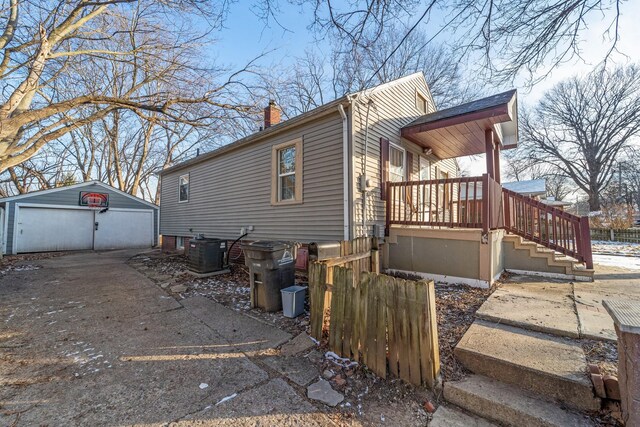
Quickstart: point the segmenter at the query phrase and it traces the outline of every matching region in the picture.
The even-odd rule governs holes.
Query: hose
[[[229,258],[231,251],[235,244],[243,238],[247,236],[250,233],[244,233],[231,244],[227,252],[225,263],[226,267],[229,263]],[[238,255],[238,256],[232,259],[231,260],[231,261],[235,261],[240,258],[241,255]],[[239,253],[242,254],[242,252]]]

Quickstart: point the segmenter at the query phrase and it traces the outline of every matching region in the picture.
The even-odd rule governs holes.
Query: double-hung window
[[[405,177],[405,150],[402,148],[393,144],[389,144],[389,181],[394,182],[400,182],[404,181]]]
[[[181,175],[179,178],[179,202],[187,202],[189,199],[189,174],[184,174],[186,175]]]
[[[302,203],[302,140],[298,139],[293,141],[277,145],[272,148],[272,205],[282,204]]]

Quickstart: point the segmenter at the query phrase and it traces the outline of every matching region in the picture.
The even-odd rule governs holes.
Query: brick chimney
[[[281,110],[276,104],[274,100],[270,100],[268,106],[264,110],[264,128],[266,129],[274,125],[278,124],[281,120]]]

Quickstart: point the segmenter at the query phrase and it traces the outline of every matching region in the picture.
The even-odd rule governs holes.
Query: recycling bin
[[[286,317],[293,318],[300,316],[304,311],[304,306],[307,287],[299,286],[291,286],[281,290],[282,298],[283,315]]]
[[[249,267],[251,300],[251,306],[261,308],[269,312],[281,311],[282,307],[281,289],[295,285],[295,253],[296,245],[290,242],[278,241],[262,241],[247,243],[241,245],[245,258],[245,265]]]

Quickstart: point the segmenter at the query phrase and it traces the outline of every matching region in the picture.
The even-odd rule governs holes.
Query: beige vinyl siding
[[[254,226],[254,230],[247,239],[285,239],[307,243],[312,241],[341,240],[343,236],[343,198],[342,121],[337,111],[308,123],[289,129],[264,140],[244,146],[216,157],[164,174],[161,183],[161,234],[173,236],[191,236],[202,232],[207,237],[231,239],[239,236],[241,227]],[[302,181],[302,204],[273,206],[271,202],[272,174],[272,146],[291,141],[302,137]],[[190,194],[188,202],[178,204],[178,176],[190,173]]]
[[[373,188],[368,192],[366,222],[366,233],[373,233],[373,225],[385,226],[385,204],[380,198],[380,137],[386,138],[392,143],[400,146],[413,153],[413,162],[410,166],[413,179],[418,179],[419,165],[419,157],[424,155],[421,147],[400,137],[400,129],[422,115],[416,106],[416,91],[426,95],[428,113],[435,111],[427,85],[422,75],[418,74],[384,86],[372,91],[365,91],[354,101],[353,124],[353,218],[352,230],[354,237],[363,235],[365,231],[362,227],[363,197],[357,187],[358,177],[363,173],[364,155],[364,141],[367,103],[370,98],[373,102],[369,112],[368,149],[366,170],[367,176],[371,181]],[[449,172],[450,177],[457,177],[457,165],[454,159],[440,160],[434,156],[427,156],[431,164],[431,176],[434,180],[436,167]]]

